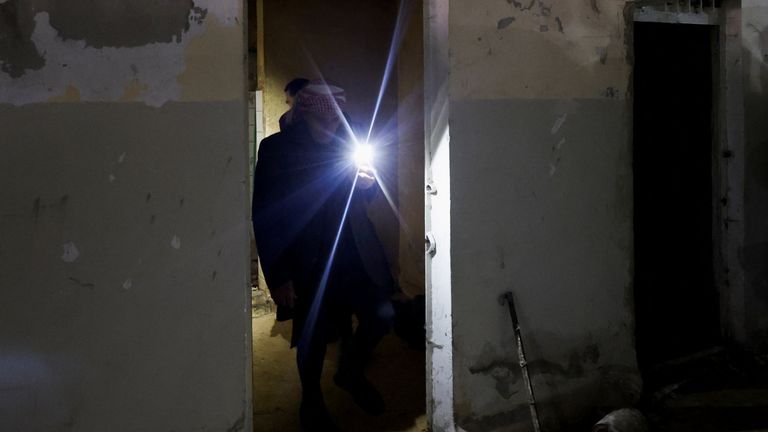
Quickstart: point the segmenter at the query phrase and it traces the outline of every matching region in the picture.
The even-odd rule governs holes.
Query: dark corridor
[[[709,26],[647,23],[636,23],[634,37],[635,58],[634,92],[635,291],[638,358],[643,371],[662,362],[692,354],[716,345],[719,341],[719,303],[714,274],[713,241],[713,117],[714,52],[717,29]]]

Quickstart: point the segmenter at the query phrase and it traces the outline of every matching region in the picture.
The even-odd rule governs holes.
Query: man
[[[365,363],[381,338],[389,331],[394,313],[390,299],[394,286],[381,246],[366,212],[366,204],[378,186],[371,170],[357,168],[351,160],[354,139],[342,124],[345,98],[343,89],[320,82],[312,82],[298,93],[294,108],[294,122],[291,127],[262,141],[254,178],[253,221],[257,245],[267,283],[279,309],[292,308],[294,320],[292,346],[297,346],[297,361],[302,387],[300,418],[304,431],[332,431],[336,429],[323,401],[320,380],[327,344],[349,330],[352,314],[356,316],[359,323],[355,332],[343,345],[338,370],[334,377],[335,384],[351,393],[356,403],[368,413],[377,414],[384,410],[383,399],[363,374]]]
[[[297,94],[305,87],[309,84],[309,80],[304,78],[296,78],[288,82],[284,89],[285,97],[285,102],[289,109],[279,118],[279,126],[281,131],[284,131],[292,122],[294,102]]]

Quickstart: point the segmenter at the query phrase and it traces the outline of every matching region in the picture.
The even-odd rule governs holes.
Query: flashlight
[[[370,144],[364,143],[366,144],[357,144],[354,151],[353,155],[353,159],[359,170],[360,169],[364,169],[368,170],[372,169],[373,165],[374,153],[373,148]]]

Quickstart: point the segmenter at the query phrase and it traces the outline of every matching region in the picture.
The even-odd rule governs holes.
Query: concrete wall
[[[287,110],[283,89],[286,83],[296,77],[318,78],[322,76],[346,89],[347,111],[353,120],[367,131],[374,109],[386,63],[397,11],[397,2],[338,0],[330,1],[264,0],[265,46],[265,59],[264,104],[267,136],[278,131],[278,119]],[[377,167],[392,198],[396,202],[398,198],[397,166],[398,162],[397,99],[397,79],[393,76],[385,93],[375,127],[373,136],[387,147],[378,153]],[[380,197],[373,204],[369,212],[383,243],[395,277],[399,276],[399,229],[396,216],[384,198]]]
[[[543,422],[547,430],[563,430],[567,425],[595,415],[595,409],[632,403],[640,392],[633,341],[632,262],[632,206],[630,68],[625,2],[601,0],[588,2],[548,1],[471,2],[449,1],[448,41],[450,56],[448,75],[450,139],[440,146],[449,146],[450,185],[437,184],[438,194],[450,187],[450,280],[452,296],[454,407],[457,426],[468,431],[529,430],[529,415],[508,310],[498,304],[498,296],[509,289],[515,294]],[[437,237],[437,257],[446,252],[444,238]],[[432,223],[446,217],[432,211]],[[436,286],[433,268],[432,291],[444,289]]]
[[[743,49],[742,53],[744,78],[744,135],[745,151],[743,156],[745,161],[744,182],[744,209],[743,213],[744,245],[741,257],[744,270],[746,316],[745,320],[747,343],[750,348],[764,353],[768,351],[768,126],[764,120],[768,111],[768,5],[759,0],[742,0],[742,33]]]
[[[0,161],[0,310],[0,431],[93,431],[250,430],[250,385],[247,152],[243,16],[240,0],[166,2],[109,0],[73,3],[9,0],[0,3],[0,80],[0,128],[3,132]]]

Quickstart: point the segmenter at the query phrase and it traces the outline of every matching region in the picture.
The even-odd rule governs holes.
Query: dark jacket
[[[314,142],[304,123],[298,123],[285,131],[274,134],[261,142],[254,178],[254,189],[252,215],[258,252],[268,286],[276,289],[292,279],[298,297],[294,325],[294,343],[308,306],[307,302],[314,295],[336,239],[355,176],[356,169],[350,158],[352,149],[347,140],[340,137],[328,144]],[[395,287],[379,240],[366,213],[366,204],[376,192],[375,187],[367,191],[354,190],[334,260],[333,271],[351,271],[353,266],[361,267],[371,286],[366,288],[388,293]],[[278,319],[287,318],[284,307],[278,306]],[[331,292],[337,287],[329,286]]]

